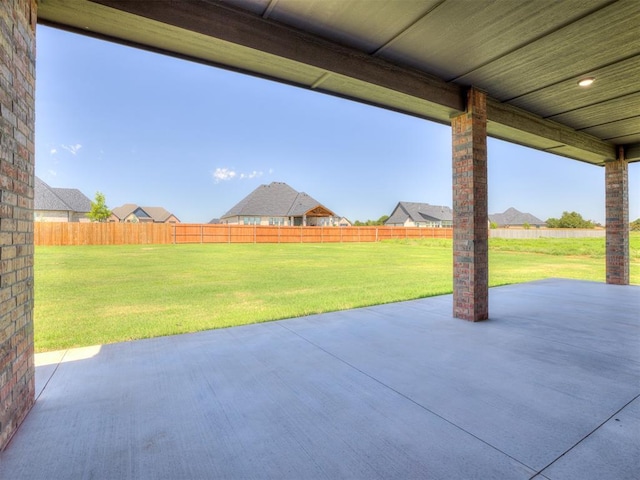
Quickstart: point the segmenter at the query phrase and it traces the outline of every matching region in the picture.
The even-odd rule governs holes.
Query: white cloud
[[[239,177],[241,179],[251,179],[259,177],[263,175],[263,172],[254,170],[250,173],[246,174],[245,173],[241,173]]]
[[[219,183],[221,181],[226,181],[231,180],[237,176],[236,172],[227,168],[215,168],[217,169],[213,172],[213,176],[215,183]]]
[[[82,148],[82,145],[80,144],[77,144],[73,145],[61,145],[62,148],[70,152],[71,154],[76,155],[78,151]]]
[[[55,155],[57,153],[57,149],[56,148],[52,148],[50,151],[50,155]]]
[[[57,172],[54,170],[50,170],[52,169],[48,170],[49,175],[53,176],[53,177],[57,176]]]
[[[264,175],[263,171],[254,170],[248,173],[244,173],[233,170],[225,167],[226,168],[216,168],[212,175],[216,184],[222,181],[227,181],[235,179],[243,180],[246,179],[252,179],[260,177]]]

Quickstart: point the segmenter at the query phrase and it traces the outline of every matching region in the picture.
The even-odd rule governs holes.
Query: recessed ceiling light
[[[580,87],[587,87],[594,83],[595,79],[594,77],[586,77],[588,78],[584,78],[577,82]]]

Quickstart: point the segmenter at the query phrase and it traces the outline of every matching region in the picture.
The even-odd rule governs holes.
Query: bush
[[[547,219],[546,223],[548,228],[595,228],[595,223],[589,220],[585,220],[579,213],[575,212],[568,212],[564,211],[560,219],[552,218]]]

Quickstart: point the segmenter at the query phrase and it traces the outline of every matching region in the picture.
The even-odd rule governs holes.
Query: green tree
[[[92,222],[105,222],[109,218],[111,214],[111,210],[109,210],[105,202],[105,198],[104,194],[98,191],[95,195],[95,200],[91,202],[91,209],[87,216]]]
[[[630,230],[633,231],[640,231],[640,218],[639,218],[634,221],[630,222]]]
[[[383,215],[377,220],[367,220],[364,222],[357,220],[352,224],[355,226],[373,226],[384,225],[384,222],[390,217],[387,215]]]
[[[579,213],[575,212],[570,212],[564,211],[562,215],[559,219],[551,218],[547,219],[546,223],[548,228],[594,228],[596,224],[592,221],[583,219],[583,218]]]

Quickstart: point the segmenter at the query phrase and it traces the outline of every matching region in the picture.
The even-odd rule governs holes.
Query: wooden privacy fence
[[[197,224],[115,223],[58,223],[36,222],[34,229],[34,245],[97,245],[217,243],[328,243],[351,242],[373,242],[392,239],[452,238],[452,228],[396,227],[316,227],[260,226]]]
[[[392,227],[323,227],[263,226],[192,224],[175,224],[174,243],[323,243],[354,242],[372,242],[391,239],[450,238],[452,238],[452,229],[442,228]]]
[[[497,229],[490,229],[490,237],[495,238],[525,239],[546,238],[606,238],[606,230],[602,229],[586,229],[568,228],[538,229],[534,228],[530,229],[499,228]]]
[[[34,245],[64,246],[69,245],[112,245],[135,244],[162,244],[173,243],[173,228],[171,224],[144,223],[116,223],[34,222]]]

